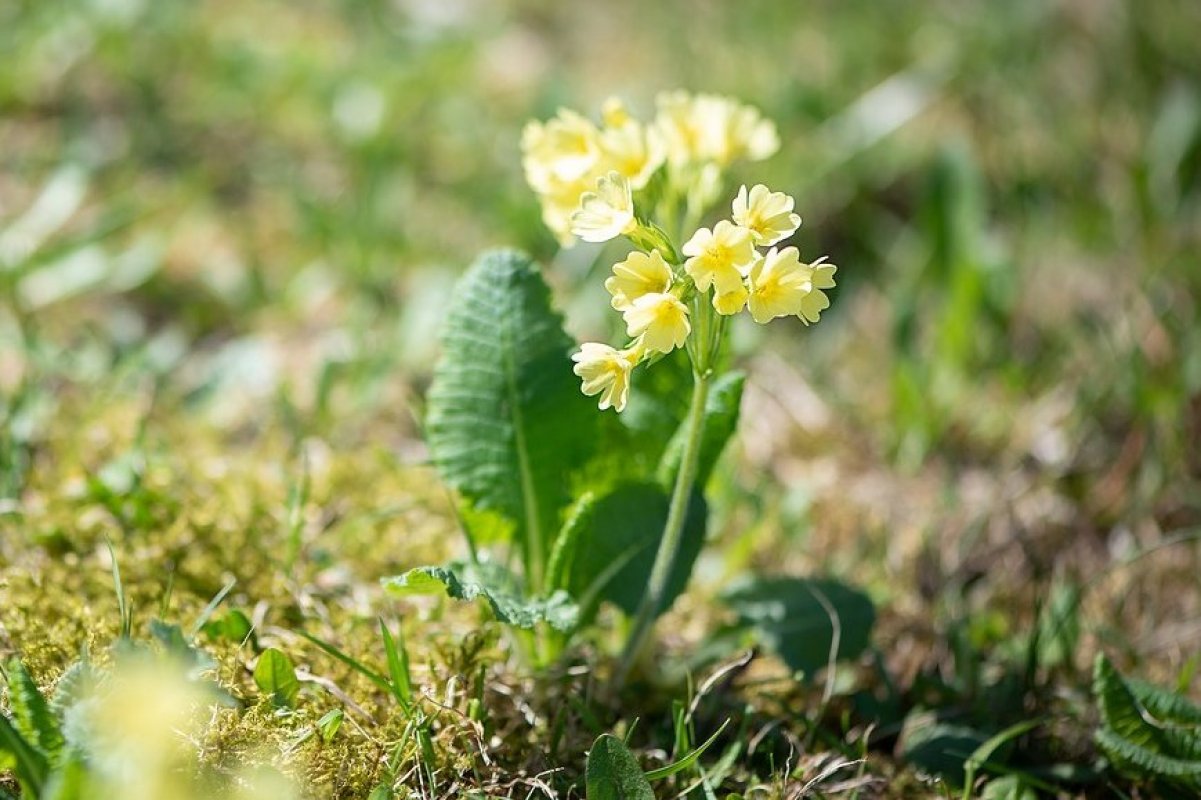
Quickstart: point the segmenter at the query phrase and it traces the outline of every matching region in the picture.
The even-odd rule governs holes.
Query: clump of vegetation
[[[1199,488],[1201,99],[1198,9],[1187,3],[911,5],[884,13],[870,5],[708,4],[243,3],[239,5],[41,0],[0,10],[0,797],[879,797],[1190,796],[1197,791]],[[457,418],[455,387],[490,392],[494,407]],[[520,412],[528,481],[505,438]],[[816,253],[835,256],[838,287],[826,287]],[[755,323],[780,311],[821,324]],[[595,120],[560,107],[601,107]]]

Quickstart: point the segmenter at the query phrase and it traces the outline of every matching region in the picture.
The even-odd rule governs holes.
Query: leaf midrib
[[[502,351],[507,400],[513,425],[514,446],[518,463],[518,474],[526,523],[527,544],[529,559],[529,590],[535,593],[541,589],[543,566],[543,544],[537,499],[524,430],[524,421],[517,390],[515,370],[512,358],[513,350],[512,343],[507,341]],[[506,339],[512,338],[511,325],[503,328]]]

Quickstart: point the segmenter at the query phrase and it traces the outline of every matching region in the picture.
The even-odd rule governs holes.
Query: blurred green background
[[[482,247],[516,244],[543,259],[578,336],[610,331],[595,248],[559,252],[520,173],[520,126],[566,105],[592,115],[614,93],[649,118],[657,91],[679,87],[732,94],[776,119],[784,146],[772,161],[744,167],[740,178],[794,194],[805,224],[795,240],[807,256],[827,254],[841,267],[832,310],[820,326],[737,330],[737,356],[753,374],[728,499],[727,531],[794,530],[783,561],[745,546],[731,557],[851,572],[868,563],[886,601],[945,580],[965,581],[1004,543],[1020,542],[1012,591],[1031,573],[1087,572],[1201,522],[1201,5],[1190,0],[1015,2],[484,2],[480,0],[205,0],[9,0],[0,5],[0,381],[3,398],[0,499],[15,514],[45,443],[105,422],[102,404],[150,388],[155,414],[249,432],[277,426],[345,448],[373,441],[420,460],[415,424],[450,284]],[[1198,614],[1195,554],[1173,564],[1184,573],[1144,590],[1170,592],[1128,610],[1144,622],[1122,632],[1131,639]],[[1195,624],[1160,649],[1176,667],[1196,643]]]

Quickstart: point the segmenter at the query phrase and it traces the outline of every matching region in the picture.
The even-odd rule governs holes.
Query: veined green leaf
[[[1175,693],[1146,683],[1124,679],[1103,654],[1099,654],[1094,667],[1094,690],[1103,723],[1095,738],[1100,747],[1120,770],[1145,778],[1159,779],[1193,791],[1201,791],[1201,709]]]
[[[740,405],[745,383],[745,373],[731,372],[723,375],[712,385],[706,403],[702,423],[702,435],[697,470],[696,487],[704,487],[729,439],[736,430],[740,412]],[[678,429],[665,450],[658,469],[657,478],[662,485],[669,487],[673,484],[681,459],[687,434],[685,420]]]
[[[626,483],[596,501],[580,505],[573,513],[570,528],[563,534],[571,537],[571,559],[560,568],[560,583],[578,602],[585,619],[593,613],[601,600],[612,602],[628,614],[635,614],[645,592],[668,514],[669,498],[660,486],[652,483]],[[664,608],[668,607],[684,589],[704,542],[707,510],[703,496],[698,491],[693,493],[689,506],[680,550],[664,596]]]
[[[13,658],[8,663],[5,670],[9,692],[9,704],[14,723],[23,738],[43,754],[51,765],[55,763],[63,747],[64,739],[58,722],[51,711],[47,701],[19,659]]]
[[[577,626],[578,608],[565,591],[556,591],[546,598],[528,599],[521,594],[512,575],[499,564],[485,562],[480,564],[453,563],[445,567],[428,566],[412,569],[403,574],[381,580],[385,589],[398,596],[444,593],[455,599],[469,601],[482,598],[486,600],[499,621],[523,628],[532,628],[539,622],[544,621],[558,630],[570,630]]]
[[[620,739],[610,734],[603,734],[595,740],[587,758],[586,769],[586,800],[656,800],[648,779],[643,773],[634,756]]]
[[[522,253],[496,250],[479,258],[458,283],[442,337],[443,350],[429,391],[426,430],[433,459],[444,480],[478,508],[498,512],[514,521],[516,535],[525,553],[531,586],[540,584],[550,535],[558,528],[559,513],[568,501],[569,476],[586,460],[593,447],[598,413],[592,402],[582,395],[568,354],[576,343],[563,331],[561,318],[552,308],[549,290],[536,266]]]

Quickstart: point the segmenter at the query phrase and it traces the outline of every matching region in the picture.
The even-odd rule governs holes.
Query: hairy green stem
[[[616,686],[623,684],[650,635],[655,620],[661,611],[668,583],[674,570],[680,548],[687,513],[697,472],[704,414],[711,378],[707,364],[694,364],[694,384],[688,418],[686,439],[670,502],[668,517],[649,580],[647,590],[638,608],[630,635],[625,646],[616,679]]]

